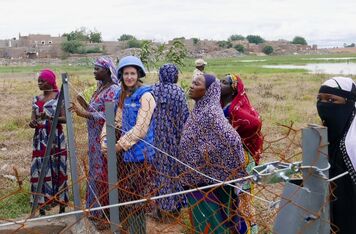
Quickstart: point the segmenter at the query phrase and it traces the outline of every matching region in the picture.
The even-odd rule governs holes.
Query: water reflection
[[[266,68],[270,68],[287,69],[304,69],[309,71],[310,73],[317,74],[323,73],[324,74],[333,74],[352,75],[356,75],[356,63],[314,63],[316,64],[296,65],[266,65],[262,67]]]

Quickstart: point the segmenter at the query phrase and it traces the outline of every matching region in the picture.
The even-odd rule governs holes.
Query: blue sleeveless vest
[[[155,152],[154,148],[146,143],[147,142],[153,145],[154,143],[154,118],[152,118],[146,135],[143,139],[144,141],[140,140],[127,151],[123,153],[124,162],[143,162],[145,159],[149,161],[153,159]],[[140,100],[144,93],[152,91],[152,88],[147,86],[141,86],[130,96],[125,99],[123,107],[122,120],[122,129],[126,132],[130,130],[135,126],[139,110],[141,106]]]

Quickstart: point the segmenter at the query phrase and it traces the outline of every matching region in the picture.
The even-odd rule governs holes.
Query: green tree
[[[193,45],[197,45],[198,44],[200,40],[197,38],[192,38],[193,41]]]
[[[127,43],[128,48],[141,48],[141,46],[142,42],[140,40],[134,39],[130,39],[132,40],[128,40]]]
[[[100,32],[95,31],[91,31],[89,35],[89,41],[93,43],[98,43],[102,42],[102,36]]]
[[[185,37],[177,37],[172,39],[174,40],[172,41],[179,40],[185,40]]]
[[[272,46],[268,45],[264,47],[262,51],[264,51],[262,52],[268,55],[272,54],[274,50]]]
[[[305,40],[306,39],[300,36],[295,36],[292,42],[292,44],[294,44],[307,45],[307,41]]]
[[[344,47],[347,48],[351,48],[355,47],[355,43],[352,43],[348,45],[349,44],[344,43]]]
[[[229,41],[218,41],[218,43],[219,47],[224,48],[231,48],[232,47],[232,43]]]
[[[186,58],[187,54],[187,50],[185,46],[181,40],[174,40],[168,51],[168,52],[165,57],[165,60],[168,62],[173,63],[179,66],[184,66],[184,59]]]
[[[235,49],[241,53],[244,53],[245,51],[245,47],[243,45],[239,44],[238,44],[234,46]]]
[[[118,39],[118,41],[126,41],[133,40],[137,40],[133,35],[127,34],[122,34]]]
[[[69,33],[66,33],[62,35],[66,37],[68,41],[75,41],[73,40],[80,41],[89,41],[89,37],[87,31],[88,30],[84,27],[79,28],[81,29],[76,29],[76,30]]]
[[[157,62],[162,58],[162,56],[164,49],[164,44],[158,46],[153,43],[151,42],[153,41],[143,41],[141,47],[140,55],[139,55],[141,60],[149,71],[153,69],[157,66]]]
[[[265,40],[261,37],[258,35],[249,35],[245,38],[250,42],[248,43],[252,43],[259,44],[265,42]]]
[[[234,34],[236,35],[231,35],[228,40],[230,41],[243,40],[245,39],[245,37],[239,34]]]
[[[61,46],[63,51],[69,53],[80,53],[83,46],[82,42],[78,40],[70,40],[62,43]]]

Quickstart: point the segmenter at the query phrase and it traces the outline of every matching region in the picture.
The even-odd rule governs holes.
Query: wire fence
[[[0,195],[0,230],[22,231],[32,233],[41,233],[30,225],[43,220],[60,220],[66,224],[59,232],[73,231],[85,233],[118,231],[124,233],[284,233],[278,229],[278,222],[283,222],[284,207],[291,206],[311,215],[310,220],[319,218],[320,226],[332,227],[327,216],[323,216],[327,211],[330,201],[328,194],[323,197],[319,206],[294,199],[293,195],[299,196],[307,185],[310,178],[316,177],[324,182],[327,190],[329,181],[318,161],[326,158],[325,145],[320,142],[315,152],[315,160],[303,167],[301,162],[305,153],[302,140],[303,131],[290,125],[279,125],[279,136],[274,138],[265,133],[263,155],[260,164],[261,171],[250,169],[245,173],[249,157],[245,151],[245,164],[230,169],[224,161],[217,161],[207,153],[197,167],[188,161],[182,161],[176,153],[162,151],[162,142],[170,143],[168,138],[151,144],[144,139],[137,140],[143,143],[141,150],[145,150],[148,144],[154,150],[155,160],[146,159],[140,162],[133,162],[127,159],[131,155],[117,154],[117,165],[108,165],[109,158],[97,148],[100,143],[100,133],[96,132],[96,137],[92,139],[88,138],[88,132],[104,126],[103,120],[91,121],[74,115],[75,152],[78,160],[77,168],[72,168],[67,160],[68,170],[62,172],[68,176],[67,186],[53,195],[39,194],[46,197],[46,202],[40,204],[36,212],[45,211],[45,216],[34,217],[30,215],[30,197],[35,194],[31,191],[31,180],[26,170],[29,172],[31,155],[30,142],[27,137],[19,144],[27,144],[26,151],[21,157],[25,160],[6,168],[7,172],[0,179],[1,190]],[[25,93],[13,88],[24,84],[18,81],[1,83],[0,94],[16,95]],[[293,187],[294,191],[292,195],[287,195],[285,190],[286,181],[294,181],[289,184],[298,184],[299,180],[304,180],[304,186]],[[80,190],[80,207],[74,206],[72,186],[78,186]],[[107,172],[113,168],[117,169],[117,182],[110,185]],[[72,100],[82,88],[76,83],[69,83]],[[27,121],[21,120],[17,127],[21,130],[17,134],[28,134]],[[299,226],[298,233],[308,232],[310,223],[309,221]],[[287,168],[290,174],[280,176],[277,172],[281,169],[276,161],[283,163],[283,170]],[[213,170],[224,172],[226,179],[216,178],[210,173]],[[60,197],[65,191],[70,194],[69,201],[64,204]],[[117,191],[118,201],[113,203],[109,199],[112,191]],[[113,222],[112,208],[118,207],[119,218]],[[78,170],[78,181],[72,181],[70,170]],[[115,128],[119,136],[127,133],[122,127],[110,126]],[[30,90],[21,98],[25,99],[35,94],[36,90]],[[56,161],[61,152],[50,154],[51,162]],[[204,129],[204,124],[197,123],[207,134],[217,129]],[[236,146],[223,145],[229,151],[234,152]],[[171,123],[180,116],[167,116]],[[61,205],[66,205],[65,212],[59,214]],[[18,118],[15,114],[10,114],[7,119]],[[28,84],[34,86],[34,81],[29,79]],[[67,155],[72,155],[71,149],[67,149]],[[192,179],[203,183],[191,183]],[[194,138],[191,143],[197,145]],[[201,142],[202,152],[205,146]],[[221,142],[226,138],[221,135]],[[322,137],[318,133],[315,138]],[[264,173],[265,177],[257,177]],[[15,210],[22,206],[21,211]],[[312,199],[318,196],[314,193]]]

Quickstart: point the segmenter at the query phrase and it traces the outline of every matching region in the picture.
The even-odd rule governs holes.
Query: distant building
[[[66,41],[66,37],[52,37],[51,35],[43,34],[30,34],[27,36],[21,36],[19,33],[19,39],[14,38],[6,40],[0,40],[0,57],[11,58],[51,58],[60,57],[62,53],[61,46],[62,42]]]

